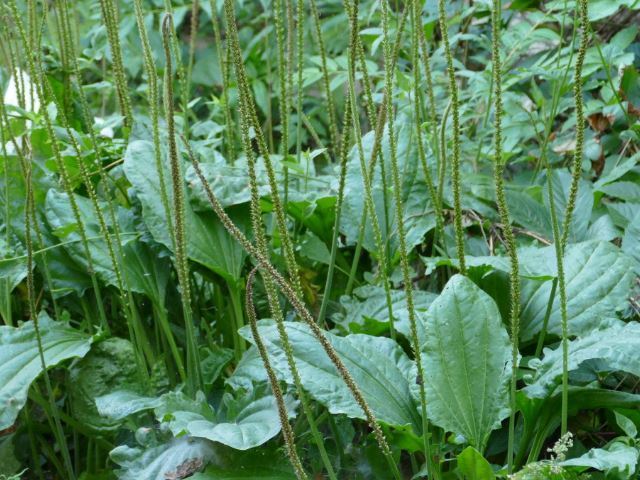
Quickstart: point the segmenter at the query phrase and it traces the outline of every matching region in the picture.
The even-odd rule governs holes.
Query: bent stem
[[[297,453],[295,443],[294,433],[289,422],[289,417],[280,385],[270,362],[266,348],[260,336],[257,324],[257,318],[255,308],[253,301],[253,284],[257,266],[250,273],[247,279],[245,302],[246,313],[249,320],[253,338],[261,358],[269,380],[277,405],[282,430],[286,446],[287,455],[298,479],[303,480],[308,479]]]
[[[308,324],[312,332],[339,373],[359,407],[363,410],[367,422],[372,430],[380,449],[388,463],[393,476],[397,480],[402,480],[398,467],[393,459],[391,450],[373,412],[364,397],[360,389],[333,347],[313,318],[311,314],[299,298],[292,287],[261,252],[257,249],[237,227],[225,212],[206,179],[196,159],[192,157],[191,159],[195,172],[203,187],[212,208],[229,234],[258,262],[260,267],[265,270],[279,287],[300,317]]]

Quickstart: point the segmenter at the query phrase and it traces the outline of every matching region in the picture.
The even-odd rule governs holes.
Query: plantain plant
[[[638,49],[634,2],[512,2],[348,0],[337,2],[278,0],[260,2],[179,0],[9,1],[0,6],[0,318],[0,478],[123,479],[462,479],[635,479],[640,451],[638,436],[640,217]]]

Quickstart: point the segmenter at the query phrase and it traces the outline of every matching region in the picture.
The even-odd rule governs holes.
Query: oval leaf
[[[29,386],[42,372],[42,367],[34,325],[31,320],[18,327],[0,326],[0,363],[2,367],[0,371],[0,430],[8,428],[13,424],[19,412],[26,402]],[[83,357],[89,351],[92,341],[92,337],[74,329],[63,323],[51,320],[45,312],[40,312],[39,317],[39,327],[45,364],[49,368],[54,366],[65,360],[75,357]]]
[[[471,445],[482,451],[490,432],[500,426],[500,422],[509,415],[507,386],[511,370],[511,349],[509,337],[502,323],[498,308],[493,300],[466,277],[455,275],[445,287],[442,293],[432,304],[426,316],[425,342],[422,348],[427,399],[427,412],[433,423],[447,430],[464,436]]]
[[[421,424],[416,401],[411,391],[416,379],[415,365],[405,354],[397,343],[387,338],[358,334],[340,337],[327,332],[327,336],[365,397],[376,417],[381,421],[392,426],[401,426],[412,425],[417,433]],[[332,414],[344,414],[350,417],[365,419],[364,414],[358,405],[333,364],[307,326],[299,323],[286,322],[286,327],[303,386],[314,399],[326,406]],[[293,383],[279,337],[276,326],[272,324],[267,326],[263,320],[259,328],[260,334],[268,349],[273,366],[288,383]],[[253,341],[250,331],[245,327],[240,331],[247,340]]]

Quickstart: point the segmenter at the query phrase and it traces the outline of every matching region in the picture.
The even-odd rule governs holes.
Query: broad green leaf
[[[576,472],[564,468],[560,466],[555,462],[545,460],[543,461],[528,463],[521,471],[515,473],[511,478],[513,480],[583,480],[584,478]]]
[[[605,213],[592,222],[586,235],[587,239],[594,240],[611,241],[620,236],[620,234],[613,222],[610,215]]]
[[[0,316],[5,324],[13,324],[11,308],[11,293],[17,286],[27,275],[27,263],[26,258],[23,254],[21,246],[16,238],[12,245],[8,245],[4,237],[0,239]]]
[[[0,285],[6,286],[10,293],[27,275],[27,262],[26,255],[16,238],[11,245],[7,245],[6,239],[0,237]]]
[[[637,428],[635,424],[631,419],[624,415],[616,411],[614,411],[615,418],[618,425],[629,438],[634,439],[636,438],[638,433]]]
[[[163,305],[169,273],[169,260],[153,251],[151,246],[141,241],[135,223],[136,219],[130,211],[114,207],[122,244],[122,259],[118,259],[117,238],[112,234],[112,240],[114,247],[114,254],[120,268],[125,288],[135,292],[146,294],[156,305]],[[86,270],[89,266],[71,205],[67,194],[52,189],[48,192],[46,202],[46,214],[48,222],[60,240],[65,243],[65,248],[78,264]],[[107,243],[103,238],[91,201],[85,197],[74,195],[87,235],[93,267],[103,281],[114,286],[118,285]],[[112,217],[106,204],[101,203],[100,207],[110,232],[113,231]]]
[[[511,215],[514,223],[539,234],[548,239],[552,239],[552,228],[547,208],[535,200],[527,194],[519,191],[508,190],[506,194]]]
[[[208,347],[200,347],[201,368],[205,384],[208,389],[210,389],[221,374],[225,366],[230,362],[233,357],[233,351],[230,349],[222,347],[217,344],[213,344]]]
[[[628,181],[619,181],[602,186],[600,190],[611,197],[625,201],[636,202],[640,201],[640,185],[634,182]]]
[[[36,335],[33,322],[29,321],[18,327],[0,326],[0,388],[0,430],[8,428],[13,424],[21,409],[26,402],[28,390],[31,384],[42,372],[41,360],[39,354]],[[91,337],[62,323],[51,320],[45,312],[40,312],[38,319],[45,364],[48,369],[70,358],[85,356],[89,350],[92,342]]]
[[[608,184],[616,181],[621,178],[635,167],[640,157],[640,153],[636,153],[629,158],[622,159],[618,162],[613,163],[611,169],[606,166],[602,174],[593,185],[596,191],[602,191],[601,188]]]
[[[640,377],[640,357],[638,353],[640,349],[640,323],[636,322],[613,326],[607,329],[594,331],[569,343],[569,360],[568,367],[570,371],[578,368],[583,362],[596,359],[600,360],[599,367],[603,371],[625,371]],[[532,380],[525,390],[529,396],[541,398],[551,393],[560,382],[563,361],[562,356],[562,347],[552,350],[546,349],[544,357],[541,361],[535,360],[529,363],[536,371]]]
[[[623,253],[616,246],[607,242],[591,241],[567,246],[564,263],[567,297],[567,307],[569,331],[570,335],[578,335],[599,327],[602,317],[613,317],[617,308],[624,304],[630,293],[634,276],[633,269],[633,260]],[[552,286],[552,282],[527,281],[522,283],[521,340],[526,341],[532,340],[542,328]],[[539,259],[540,267],[548,269],[549,275],[557,276],[554,247],[551,246],[541,250]],[[550,317],[547,332],[557,336],[561,336],[561,324],[559,300],[555,299]]]
[[[243,389],[248,391],[254,388],[254,383],[265,383],[269,381],[261,358],[256,348],[253,346],[246,350],[236,367],[233,375],[226,379],[225,383],[235,390]]]
[[[412,426],[416,433],[420,431],[421,422],[413,392],[416,376],[415,365],[395,342],[387,338],[356,334],[340,337],[327,332],[327,337],[336,350],[351,375],[360,388],[367,402],[378,419],[386,424],[397,427]],[[286,326],[303,386],[315,400],[326,406],[332,414],[344,414],[352,418],[365,418],[364,413],[356,403],[337,370],[307,326],[300,323],[286,322]],[[273,367],[287,383],[293,384],[276,326],[262,321],[259,328],[260,334],[268,349]],[[246,326],[239,331],[248,341],[254,341],[250,330]]]
[[[603,472],[607,475],[606,479],[617,480],[624,480],[632,478],[635,474],[640,453],[637,447],[628,444],[622,441],[614,441],[605,448],[596,448],[592,449],[580,457],[563,461],[560,465],[567,466],[572,466],[592,468]]]
[[[225,208],[236,205],[250,202],[249,178],[246,157],[237,158],[233,165],[229,164],[217,153],[207,155],[215,157],[201,164],[202,172],[209,183],[213,192]],[[305,165],[298,165],[292,158],[285,163],[289,169],[288,173],[289,187],[287,194],[290,201],[298,202],[307,201],[313,202],[317,198],[337,195],[332,188],[332,177],[315,173],[315,168],[310,161],[308,169]],[[205,191],[192,166],[186,170],[186,180],[190,186],[196,210],[209,211],[210,207]],[[258,183],[258,192],[261,197],[270,197],[270,191],[266,166],[263,158],[259,157],[256,161],[256,175]],[[283,171],[284,163],[280,155],[270,156],[275,172],[280,197],[284,199],[284,175]],[[300,157],[303,162],[305,157]]]
[[[614,224],[621,229],[625,229],[628,225],[635,217],[640,208],[640,202],[620,202],[618,203],[607,203],[605,205],[608,210]]]
[[[600,327],[602,317],[612,318],[616,309],[624,304],[630,293],[633,279],[633,260],[609,242],[597,241],[591,241],[568,245],[565,256],[565,276],[568,304],[569,331],[574,335]],[[554,246],[540,248],[534,247],[526,247],[518,249],[520,272],[522,277],[521,308],[521,339],[527,341],[532,340],[542,327],[552,285],[551,279],[557,277],[557,267]],[[481,277],[491,270],[498,270],[508,273],[510,269],[509,259],[505,257],[491,256],[476,257],[465,256],[470,273],[478,273]],[[561,328],[558,294],[556,290],[556,298],[553,305],[547,331],[559,336]],[[458,260],[435,257],[422,258],[429,270],[437,266],[451,266],[458,268]]]
[[[0,478],[4,478],[3,475],[9,476],[10,475],[17,474],[21,469],[21,462],[16,458],[14,441],[15,439],[15,434],[10,434],[8,435],[4,435],[0,440]],[[7,480],[11,480],[10,476]]]
[[[244,251],[228,233],[212,211],[196,212],[190,202],[186,202],[185,209],[186,223],[187,253],[190,259],[201,264],[230,281],[235,281],[239,278],[245,257]],[[161,200],[159,179],[156,170],[152,144],[148,141],[138,140],[129,143],[125,156],[124,167],[127,177],[134,187],[142,205],[144,221],[155,240],[172,250],[171,233],[168,228],[164,208]],[[246,208],[229,212],[236,224],[243,228],[247,218]],[[169,181],[169,170],[165,168],[166,191],[171,205],[172,191]]]
[[[257,396],[254,389],[252,394],[246,395],[237,400],[227,394],[224,399],[226,417],[219,416],[215,421],[204,418],[193,418],[183,424],[184,431],[192,436],[206,439],[223,444],[238,450],[246,450],[257,447],[274,437],[280,432],[281,426],[276,401],[274,395]],[[285,401],[289,418],[295,418],[296,403],[291,396],[286,396]]]
[[[126,390],[118,390],[95,398],[96,407],[99,414],[115,422],[139,412],[152,409],[160,406],[162,402],[161,398],[155,397],[145,396],[138,393]]]
[[[546,267],[546,263],[551,263],[541,261],[542,256],[550,256],[553,252],[549,249],[543,249],[528,246],[526,247],[518,248],[518,253],[519,273],[522,278],[542,280],[549,280],[554,278],[555,274]],[[492,270],[496,270],[509,273],[511,268],[511,264],[508,257],[495,255],[491,256],[474,256],[466,255],[465,258],[466,265],[471,273],[476,273],[481,277]],[[433,257],[421,257],[430,273],[435,267],[448,266],[459,269],[459,262],[457,258]]]
[[[86,426],[99,430],[116,428],[120,422],[100,415],[96,407],[95,399],[105,394],[119,390],[129,390],[143,394],[145,389],[145,380],[140,378],[135,358],[134,346],[128,340],[112,337],[93,346],[92,350],[81,360],[73,365],[69,372],[70,383],[68,388],[71,411],[75,419],[82,422]]]
[[[588,229],[594,203],[593,190],[590,183],[582,180],[580,181],[568,239],[569,243],[575,243],[580,241],[587,240],[586,236]],[[564,221],[564,214],[568,200],[571,181],[571,176],[569,172],[561,170],[553,170],[552,177],[552,189],[556,212],[557,212],[559,225],[562,226]],[[547,217],[551,218],[550,208],[548,198],[547,184],[545,182],[543,197],[545,205],[547,209]]]
[[[223,396],[222,405],[214,412],[202,392],[198,392],[194,400],[179,392],[170,392],[156,398],[142,396],[134,392],[126,391],[115,392],[98,398],[96,404],[100,413],[113,419],[118,420],[139,412],[153,409],[158,421],[164,423],[175,437],[189,436],[206,439],[223,444],[238,450],[246,450],[262,445],[280,432],[281,426],[276,401],[273,395],[264,393],[264,389],[254,389],[247,393],[238,391],[239,399],[228,393]],[[285,400],[289,417],[294,419],[297,403],[292,397],[287,395]]]
[[[407,240],[407,244],[409,248],[421,242],[425,234],[435,227],[435,218],[424,178],[424,174],[418,160],[417,148],[412,136],[411,120],[404,118],[397,121],[396,129],[397,155],[402,183],[403,216]],[[397,233],[397,222],[393,200],[390,153],[388,136],[386,132],[382,142],[382,159],[385,165],[386,197],[383,188],[383,180],[379,167],[375,172],[374,177],[371,181],[375,206],[384,242],[389,242],[391,260],[398,260],[399,241]],[[341,230],[346,236],[348,244],[352,245],[357,241],[362,213],[365,209],[365,196],[358,150],[355,146],[349,154],[346,178],[345,194],[341,226]],[[370,219],[365,224],[363,247],[370,252],[376,252],[376,244]],[[365,161],[368,165],[374,143],[374,132],[369,132],[362,137]]]
[[[368,285],[354,289],[354,295],[350,297],[344,295],[340,300],[345,312],[333,316],[333,320],[348,332],[367,333],[376,335],[389,330],[389,314],[384,289],[378,286]],[[403,290],[393,290],[391,294],[392,308],[394,319],[394,328],[405,336],[409,336],[409,317],[406,305],[406,297]],[[415,290],[414,295],[414,304],[417,312],[424,313],[437,295],[428,292]]]
[[[164,444],[147,448],[134,448],[127,446],[119,446],[110,452],[110,459],[122,468],[115,472],[119,480],[162,480],[183,478],[198,470],[208,463],[214,456],[214,449],[210,442],[205,440],[183,437],[178,439],[173,439]]]
[[[470,446],[462,451],[457,457],[458,468],[463,476],[464,480],[495,480],[495,475],[488,461],[474,447]]]
[[[493,300],[466,277],[455,275],[449,281],[438,298],[433,302],[426,315],[425,332],[426,340],[422,347],[428,415],[434,424],[444,429],[464,436],[471,445],[482,452],[491,431],[499,427],[501,421],[509,415],[507,387],[511,372],[511,348],[508,335],[503,325],[498,308]]]
[[[300,255],[315,261],[328,265],[331,257],[330,252],[326,244],[317,236],[308,230],[299,240],[299,249]]]

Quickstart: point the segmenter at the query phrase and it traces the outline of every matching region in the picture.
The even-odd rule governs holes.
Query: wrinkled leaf
[[[596,448],[592,449],[580,457],[560,462],[564,466],[575,466],[592,468],[606,473],[608,479],[625,480],[633,477],[637,467],[638,459],[640,453],[637,447],[629,445],[622,441],[615,441],[605,448]]]
[[[212,211],[196,212],[189,201],[185,204],[185,223],[187,243],[187,253],[190,258],[229,280],[234,281],[239,278],[245,255],[244,251],[228,233]],[[124,168],[128,179],[133,185],[142,204],[144,221],[156,241],[172,250],[172,240],[160,194],[160,185],[156,170],[152,144],[147,141],[139,140],[129,143],[125,156]],[[246,209],[229,212],[236,224],[242,227],[247,219]],[[172,192],[168,168],[164,172],[169,205],[171,206]]]
[[[119,480],[177,480],[193,472],[194,466],[202,467],[215,455],[212,445],[205,440],[182,437],[163,444],[145,449],[141,448],[134,448],[124,445],[116,448],[110,452],[111,460],[122,468],[116,471]]]
[[[334,315],[333,320],[347,331],[378,334],[389,330],[389,314],[384,289],[378,286],[368,285],[354,289],[353,297],[343,296],[340,300],[345,312]],[[394,328],[405,336],[409,336],[409,316],[406,304],[406,297],[403,290],[393,290],[391,294],[392,310],[394,318]],[[414,295],[414,305],[417,312],[425,312],[436,296],[429,292],[415,290]],[[367,324],[371,326],[375,322],[379,325],[376,331],[368,331]]]
[[[26,402],[28,389],[31,384],[42,372],[42,368],[33,321],[27,321],[19,327],[0,326],[0,380],[0,430],[10,427]],[[89,350],[93,339],[88,335],[72,328],[61,322],[53,322],[45,312],[40,312],[38,319],[45,364],[48,369],[70,358],[85,356]]]
[[[499,427],[501,421],[509,415],[507,387],[511,369],[511,348],[508,335],[502,323],[498,309],[494,301],[467,278],[456,274],[447,284],[440,295],[432,304],[426,316],[426,340],[422,347],[428,414],[433,423],[448,431],[463,435],[471,445],[482,452],[491,431]]]
[[[220,465],[211,465],[203,471],[192,476],[192,480],[252,480],[256,479],[267,480],[295,480],[296,478],[288,460],[281,453],[264,448],[244,452],[238,452],[228,458],[223,459]]]
[[[408,249],[420,243],[427,232],[435,227],[435,217],[424,178],[424,174],[418,160],[417,147],[411,135],[411,122],[407,119],[397,120],[395,131],[396,135],[398,164],[402,181],[403,217]],[[383,191],[383,181],[379,166],[371,180],[375,207],[384,243],[389,242],[391,260],[397,260],[399,244],[395,211],[392,192],[391,159],[388,133],[384,134],[382,141],[382,159],[385,163],[385,178],[387,191]],[[357,241],[362,213],[365,209],[365,193],[358,150],[355,146],[349,155],[346,178],[345,195],[342,217],[341,230],[346,236],[348,244],[352,245]],[[367,220],[365,224],[363,247],[370,252],[377,252],[371,221]],[[365,161],[368,165],[374,143],[375,132],[369,132],[362,137]],[[385,204],[385,193],[387,200]]]
[[[144,393],[144,380],[140,378],[135,358],[134,346],[128,340],[113,337],[95,345],[87,355],[70,369],[69,399],[71,408],[74,418],[82,422],[86,426],[97,429],[112,429],[120,425],[118,421],[100,415],[95,404],[95,399],[107,393],[119,390],[129,390],[140,393]]]
[[[356,334],[340,337],[327,332],[327,337],[336,350],[354,380],[358,385],[372,410],[379,420],[389,425],[399,427],[410,425],[419,433],[421,424],[416,401],[412,393],[416,378],[415,366],[395,342],[387,338]],[[337,370],[307,326],[299,323],[286,322],[286,326],[303,386],[313,398],[327,407],[332,414],[344,414],[350,417],[364,419],[364,413],[356,403]],[[273,367],[283,379],[292,385],[293,382],[275,325],[263,321],[259,328],[260,334],[268,349]],[[248,328],[245,327],[239,331],[249,342],[254,340]]]
[[[583,362],[596,359],[600,361],[600,368],[604,371],[624,371],[640,376],[640,357],[638,353],[640,349],[640,323],[634,322],[624,325],[615,325],[607,329],[594,331],[569,343],[569,360],[568,367],[570,371],[579,367]],[[535,360],[529,365],[535,367],[536,372],[531,382],[525,389],[529,396],[541,398],[549,394],[560,381],[562,373],[562,348],[558,347],[554,350],[546,349],[542,361]]]
[[[602,317],[612,317],[616,309],[624,304],[629,295],[633,280],[633,261],[612,244],[607,242],[591,241],[567,246],[565,254],[565,276],[567,296],[567,307],[569,331],[570,335],[577,335],[599,327]],[[526,281],[522,285],[521,340],[530,341],[542,328],[552,286],[552,282]],[[539,263],[553,276],[557,276],[554,246],[541,249]],[[559,298],[555,299],[550,317],[547,332],[559,336],[561,332],[561,324]]]
[[[187,432],[195,437],[205,438],[212,441],[221,443],[238,450],[246,450],[260,446],[278,434],[282,430],[275,397],[271,395],[256,398],[252,394],[236,400],[228,394],[225,398],[226,410],[230,414],[226,421],[215,422],[205,419],[195,419],[188,422],[184,427]],[[286,396],[285,401],[287,408],[287,412],[290,418],[295,418],[296,403],[291,396]]]

